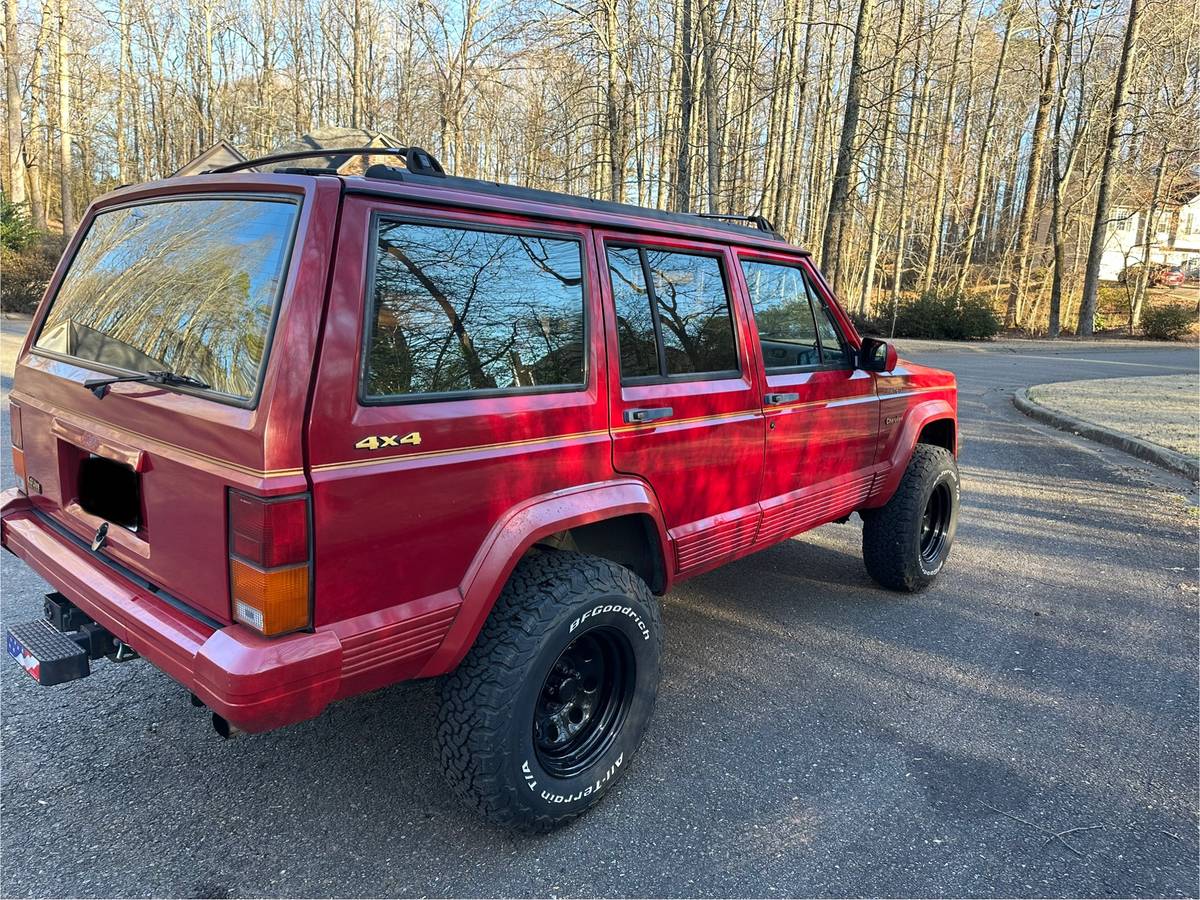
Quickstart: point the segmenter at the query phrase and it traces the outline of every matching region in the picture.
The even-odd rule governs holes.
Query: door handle
[[[769,393],[764,396],[764,401],[766,405],[778,405],[799,400],[799,392],[792,393]]]
[[[670,418],[673,414],[673,407],[659,407],[657,408],[646,408],[628,409],[624,411],[624,422],[634,424]]]

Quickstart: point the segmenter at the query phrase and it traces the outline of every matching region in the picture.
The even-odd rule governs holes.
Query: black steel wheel
[[[945,565],[955,537],[959,504],[959,476],[955,456],[945,448],[919,443],[915,448],[904,474],[893,495],[884,506],[860,511],[863,521],[863,552],[865,565],[872,578],[887,589],[908,592],[921,590],[931,585]]]
[[[536,551],[519,562],[472,649],[457,670],[443,680],[438,735],[445,774],[454,791],[491,821],[531,831],[545,831],[565,824],[593,807],[624,775],[645,735],[657,692],[662,634],[658,603],[640,578],[616,563],[573,551]]]
[[[922,515],[920,545],[921,560],[928,566],[932,566],[940,562],[945,548],[953,510],[953,501],[949,484],[943,481],[936,484],[927,501]]]
[[[557,659],[544,680],[534,715],[534,741],[539,762],[551,774],[561,778],[572,777],[592,766],[608,749],[622,725],[632,697],[636,666],[629,642],[623,633],[611,628],[595,628],[574,639]]]

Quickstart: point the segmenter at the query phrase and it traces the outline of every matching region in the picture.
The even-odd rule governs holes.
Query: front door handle
[[[659,407],[657,408],[644,408],[628,409],[624,411],[624,421],[631,424],[642,423],[657,420],[666,419],[673,416],[673,407]]]
[[[799,400],[799,393],[769,393],[764,396],[764,401],[766,405],[778,405]]]

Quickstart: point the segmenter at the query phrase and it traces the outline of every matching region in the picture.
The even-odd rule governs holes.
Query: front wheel
[[[954,456],[947,449],[918,443],[894,496],[882,508],[863,511],[863,555],[867,571],[876,582],[889,589],[907,592],[922,590],[930,585],[945,565],[956,533],[959,505],[959,474]]]
[[[658,605],[644,583],[630,571],[610,561],[573,552],[547,551],[522,559],[507,583],[476,642],[461,665],[443,681],[438,734],[445,777],[459,795],[492,822],[543,832],[573,819],[594,805],[626,771],[645,733],[657,693],[662,636]]]

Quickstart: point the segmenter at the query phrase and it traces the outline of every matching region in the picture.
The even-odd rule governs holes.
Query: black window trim
[[[253,396],[243,397],[213,389],[171,384],[154,384],[157,389],[194,396],[224,405],[249,410],[257,409],[261,398],[284,296],[291,281],[293,257],[307,198],[301,193],[244,190],[167,194],[132,200],[97,209],[88,222],[87,229],[75,242],[61,279],[56,286],[53,298],[49,299],[29,348],[31,354],[110,375],[142,374],[138,371],[36,347],[63,282],[68,275],[78,253],[96,221],[101,215],[127,208],[166,202],[198,200],[225,200],[248,199],[260,202],[288,202],[296,208],[280,270],[281,276],[273,300],[272,315],[266,333]]]
[[[618,345],[617,361],[621,387],[626,387],[724,380],[743,378],[741,347],[731,284],[724,250],[720,248],[707,249],[683,249],[659,244],[652,241],[642,242],[627,238],[616,237],[604,239],[604,269],[611,288],[611,275],[608,259],[608,248],[636,250],[639,255],[654,327],[656,346],[659,362],[659,375],[625,376],[620,370],[619,328],[617,336]],[[727,305],[728,317],[734,341],[735,358],[740,366],[736,369],[690,373],[670,374],[666,372],[666,350],[662,335],[657,297],[646,253],[647,249],[681,255],[712,258],[717,261]],[[614,297],[613,309],[615,318],[616,306]]]
[[[556,229],[505,225],[488,221],[467,221],[449,217],[413,214],[379,208],[372,210],[369,226],[369,256],[364,287],[362,328],[359,341],[360,362],[356,401],[363,407],[386,407],[442,402],[587,392],[591,374],[591,298],[586,235]],[[486,388],[440,392],[417,392],[405,394],[368,395],[366,382],[369,362],[369,347],[373,325],[375,271],[378,258],[379,223],[384,219],[399,223],[505,235],[526,236],[573,242],[579,246],[581,267],[581,297],[583,320],[582,345],[582,382],[559,385],[539,385],[504,388]]]
[[[761,336],[759,337],[764,376],[799,374],[823,371],[854,371],[857,367],[853,362],[850,345],[834,317],[830,317],[830,322],[840,340],[842,360],[825,362],[826,350],[815,317],[815,312],[812,308],[813,298],[827,310],[829,306],[819,291],[811,275],[801,260],[786,261],[749,254],[738,254],[738,260],[747,289],[747,299],[757,332],[758,326],[757,316],[745,276],[744,263],[749,262],[798,269],[809,293],[809,309],[813,322],[817,345],[822,362],[804,366],[793,366],[775,367],[769,366],[761,350]]]

